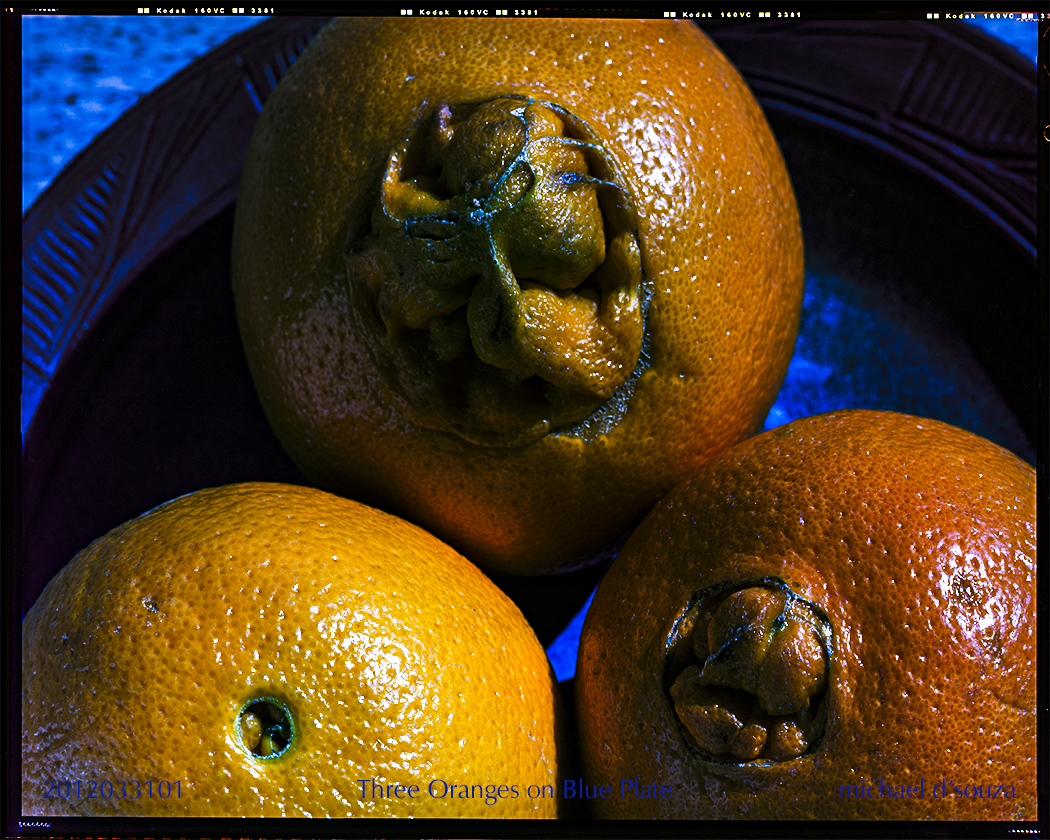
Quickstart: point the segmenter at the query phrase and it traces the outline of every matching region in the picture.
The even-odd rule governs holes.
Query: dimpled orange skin
[[[316,490],[273,484],[244,484],[201,491],[170,502],[111,531],[84,550],[50,583],[23,622],[23,696],[22,813],[26,815],[554,817],[555,800],[527,798],[527,784],[558,786],[557,726],[558,690],[544,652],[519,610],[478,569],[432,536],[392,516]],[[297,730],[287,752],[272,760],[246,752],[236,719],[243,705],[260,697],[276,697],[290,710]],[[427,786],[433,779],[457,785],[517,785],[519,798],[429,796]],[[371,798],[371,779],[381,784],[419,785],[418,797]],[[52,782],[80,779],[79,793],[61,798],[49,786]],[[359,779],[370,780],[364,799]]]
[[[668,800],[609,799],[592,803],[601,817],[824,819],[1036,819],[1035,470],[1009,452],[979,437],[935,421],[884,412],[842,411],[797,421],[748,440],[713,460],[661,502],[638,528],[600,585],[583,628],[575,680],[585,772],[590,784],[610,784],[618,793],[621,778],[672,786]],[[825,735],[810,754],[767,766],[716,764],[687,747],[661,685],[665,640],[691,594],[717,583],[758,579],[774,575],[827,613],[834,632]],[[853,798],[841,796],[841,785],[920,785],[924,798]],[[967,798],[966,786],[1013,786],[1015,798]],[[949,798],[935,798],[937,785],[948,780]]]
[[[322,31],[271,96],[256,129],[239,193],[233,244],[233,275],[240,328],[255,385],[274,430],[312,484],[395,512],[430,530],[490,571],[525,575],[579,566],[622,537],[650,506],[702,461],[760,428],[786,373],[796,336],[803,289],[802,243],[797,208],[782,157],[764,115],[733,66],[695,26],[678,22],[424,19],[338,20]],[[485,447],[415,425],[399,412],[369,367],[368,353],[349,325],[347,281],[343,252],[349,229],[367,218],[375,201],[362,197],[375,185],[395,144],[441,101],[481,101],[502,93],[525,94],[559,104],[589,123],[615,157],[634,195],[643,272],[652,292],[647,328],[651,364],[638,381],[625,416],[613,428],[591,437],[553,433],[522,447]]]

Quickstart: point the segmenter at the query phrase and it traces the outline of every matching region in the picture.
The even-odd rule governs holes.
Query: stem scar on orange
[[[22,813],[26,816],[268,816],[555,817],[564,752],[559,750],[561,715],[558,687],[544,651],[517,607],[482,572],[442,542],[403,520],[322,491],[277,484],[243,484],[204,490],[178,498],[120,526],[85,548],[49,583],[22,623]]]
[[[582,629],[575,683],[585,773],[589,783],[618,785],[623,778],[670,785],[670,798],[615,797],[593,803],[601,817],[998,820],[1036,817],[1035,470],[1002,447],[941,422],[892,413],[856,410],[802,419],[745,441],[705,464],[663,500],[635,531],[598,588]]]
[[[269,98],[253,136],[237,201],[232,268],[239,326],[257,392],[277,436],[313,484],[407,517],[500,574],[530,574],[574,568],[606,554],[655,501],[705,459],[760,429],[786,373],[797,333],[803,286],[802,238],[792,186],[770,126],[739,74],[704,34],[692,24],[668,21],[449,19],[336,19],[319,34]]]

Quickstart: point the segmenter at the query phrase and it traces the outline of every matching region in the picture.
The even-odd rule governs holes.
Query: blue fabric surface
[[[196,17],[51,15],[22,17],[22,79],[23,213],[72,158],[131,106],[193,60],[235,34],[253,26],[265,18],[244,16]]]
[[[966,19],[967,23],[974,26],[995,37],[1012,48],[1035,66],[1038,62],[1038,23],[1034,20],[1025,20],[1008,18],[979,17],[971,19]]]

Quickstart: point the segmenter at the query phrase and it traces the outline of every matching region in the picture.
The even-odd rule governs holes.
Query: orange
[[[252,138],[238,197],[233,240],[233,286],[243,343],[260,400],[281,442],[314,485],[404,515],[490,570],[511,575],[556,571],[592,562],[619,541],[657,500],[707,458],[760,429],[786,372],[796,337],[803,287],[802,239],[792,187],[776,141],[755,99],[735,69],[697,27],[676,21],[411,19],[337,19],[319,34],[269,98]]]
[[[599,817],[827,819],[1036,819],[1035,471],[1027,463],[980,437],[939,422],[886,412],[842,411],[797,421],[748,440],[709,462],[659,504],[636,530],[600,585],[583,626],[575,682],[586,785],[609,785],[611,796],[590,802]]]
[[[23,622],[22,809],[23,815],[554,817],[559,774],[557,686],[543,650],[517,607],[471,563],[422,530],[384,513],[313,489],[274,484],[241,484],[202,491],[178,498],[118,527],[83,550],[51,581]]]

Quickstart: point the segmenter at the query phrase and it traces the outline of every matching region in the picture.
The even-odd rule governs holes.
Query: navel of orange
[[[660,497],[706,459],[759,429],[780,387],[793,349],[802,299],[802,238],[791,184],[775,139],[755,99],[731,64],[695,26],[672,21],[391,19],[339,19],[322,31],[273,93],[256,128],[240,188],[233,244],[233,277],[240,330],[258,394],[279,439],[314,484],[407,517],[498,574],[535,574],[587,564],[614,545]]]

